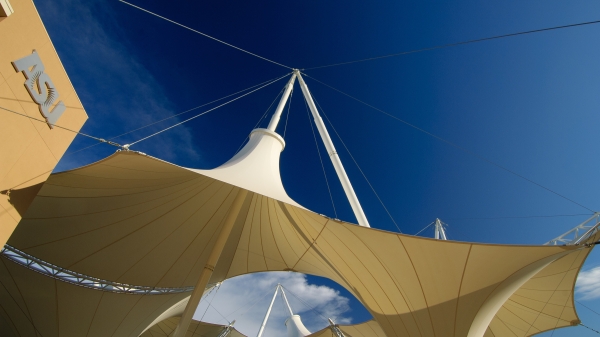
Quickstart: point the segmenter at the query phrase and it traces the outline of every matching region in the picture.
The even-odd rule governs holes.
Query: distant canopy
[[[220,325],[194,320],[191,324],[185,337],[246,337],[246,335],[242,334],[234,328],[226,325]],[[179,317],[174,317],[161,321],[139,336],[142,337],[168,337],[172,336],[179,321]]]
[[[153,287],[187,287],[195,284],[214,244],[215,236],[237,193],[246,193],[232,231],[210,281],[214,283],[243,274],[267,271],[292,271],[326,277],[346,287],[375,317],[365,326],[388,336],[529,336],[547,330],[579,323],[573,304],[573,289],[577,274],[591,249],[581,246],[514,246],[445,241],[416,237],[367,228],[325,217],[305,209],[289,198],[280,184],[278,161],[283,144],[267,133],[256,133],[249,143],[253,150],[220,168],[208,171],[187,169],[144,155],[132,152],[119,152],[97,163],[74,170],[52,175],[44,185],[10,240],[9,245],[50,263],[82,274],[122,283]],[[110,293],[71,285],[34,272],[3,258],[0,267],[0,312],[15,335],[34,336],[37,330],[42,336],[137,336],[154,322],[157,317],[190,294],[142,295]],[[243,176],[268,165],[270,181],[247,182]],[[246,173],[234,174],[241,162]],[[588,240],[598,240],[598,233]]]

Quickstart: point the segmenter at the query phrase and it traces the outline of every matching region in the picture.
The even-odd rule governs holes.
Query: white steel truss
[[[193,286],[189,287],[167,288],[132,285],[109,281],[89,276],[65,269],[42,260],[17,249],[9,245],[5,245],[0,251],[0,255],[11,261],[16,263],[33,271],[60,281],[92,289],[110,292],[143,295],[155,295],[191,292],[194,288]]]
[[[346,337],[337,324],[335,324],[331,318],[328,318],[328,319],[333,336],[338,337]]]
[[[221,331],[217,337],[225,337],[229,335],[232,329],[235,322],[235,320],[232,321],[232,322]]]
[[[545,245],[576,245],[578,244],[595,233],[600,229],[600,213],[596,212],[593,216],[567,232],[544,244]],[[595,222],[591,221],[595,220]]]

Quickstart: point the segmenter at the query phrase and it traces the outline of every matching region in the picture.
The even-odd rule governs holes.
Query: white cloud
[[[277,284],[281,283],[286,290],[286,294],[294,313],[300,315],[304,324],[311,332],[315,332],[327,326],[326,318],[332,318],[336,323],[345,324],[352,324],[352,319],[349,315],[349,299],[340,295],[338,291],[329,287],[321,285],[309,284],[305,275],[291,272],[271,272],[245,275],[225,281],[219,290],[208,295],[200,304],[195,314],[194,319],[222,324],[226,323],[223,315],[229,320],[236,320],[235,327],[243,333],[249,336],[256,336],[273,295]],[[274,304],[273,309],[263,336],[286,336],[286,330],[284,323],[288,315],[282,299],[279,295]],[[215,308],[210,307],[206,310],[211,299],[211,305]],[[302,298],[301,302],[297,297]],[[317,310],[312,310],[309,306]]]
[[[582,300],[589,300],[593,299],[600,298],[600,266],[588,270],[580,272],[580,273],[577,279],[576,287],[576,291]]]

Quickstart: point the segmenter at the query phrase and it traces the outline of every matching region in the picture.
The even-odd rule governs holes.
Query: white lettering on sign
[[[34,49],[33,53],[11,63],[17,72],[23,72],[26,79],[24,84],[34,102],[38,104],[41,114],[45,119],[51,130],[66,109],[63,102],[59,101],[51,111],[50,109],[58,99],[59,94],[49,76],[44,71],[44,66],[37,52]]]

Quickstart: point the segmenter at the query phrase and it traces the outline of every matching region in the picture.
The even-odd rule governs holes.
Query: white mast
[[[294,315],[290,305],[284,291],[283,287],[281,287],[281,290],[282,296],[285,302],[290,315],[291,316],[293,316]]]
[[[287,337],[303,337],[307,336],[311,334],[308,330],[304,325],[301,319],[300,315],[294,314],[289,303],[283,287],[284,286],[280,286],[282,296],[289,312],[290,316],[285,322],[287,329]]]
[[[294,73],[297,75],[303,94],[312,113],[316,126],[328,152],[336,172],[341,182],[343,188],[350,203],[352,209],[357,219],[359,225],[366,227],[370,227],[370,226],[358,199],[346,173],[323,121],[319,114],[311,95],[299,71],[294,69]]]
[[[303,324],[299,315],[294,315],[290,305],[285,294],[285,292],[281,284],[278,284],[272,299],[258,333],[256,337],[261,337],[263,333],[270,315],[272,308],[278,293],[280,290],[284,300],[289,313],[289,317],[285,323],[287,327],[288,337],[303,337],[311,334],[310,333]]]
[[[294,82],[296,78],[296,73],[293,73],[285,88],[284,94],[283,94],[279,103],[273,115],[267,128],[269,130],[275,132],[283,110],[288,99],[293,89]]]
[[[447,240],[445,230],[441,221],[439,218],[436,218],[435,223],[435,239]]]
[[[278,292],[282,285],[278,284],[275,291],[274,295],[271,301],[265,316],[258,333],[257,336],[257,337],[261,337],[263,333],[267,323],[271,311]]]

